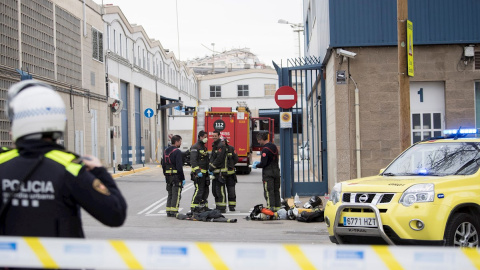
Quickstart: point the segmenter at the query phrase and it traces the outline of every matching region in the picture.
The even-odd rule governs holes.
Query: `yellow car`
[[[480,220],[480,138],[462,138],[460,133],[447,138],[432,139],[415,144],[403,152],[384,170],[379,175],[346,181],[336,184],[333,188],[325,209],[325,220],[331,241],[340,244],[378,244],[401,245],[408,244],[460,246],[475,247],[479,246]]]

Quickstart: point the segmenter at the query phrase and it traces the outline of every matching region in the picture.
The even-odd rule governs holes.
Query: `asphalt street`
[[[237,223],[224,223],[193,221],[184,221],[166,216],[165,209],[167,195],[165,179],[160,168],[151,163],[137,172],[114,178],[128,203],[128,216],[124,226],[117,228],[110,228],[98,222],[86,212],[82,213],[84,229],[87,239],[116,239],[162,241],[188,241],[265,243],[327,244],[331,244],[328,238],[325,223],[304,223],[293,220],[249,221],[245,219],[256,204],[265,204],[261,180],[261,170],[254,170],[248,175],[238,175],[238,182],[236,187],[237,199],[237,210],[223,215],[228,218],[237,219]],[[188,213],[194,189],[193,182],[189,180],[190,167],[186,167],[187,183],[182,192],[182,197],[180,205],[180,213]],[[210,191],[209,208],[213,207],[214,199]],[[309,198],[301,198],[305,203]]]

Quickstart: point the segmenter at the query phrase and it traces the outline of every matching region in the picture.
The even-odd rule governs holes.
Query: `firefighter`
[[[263,146],[261,154],[261,161],[255,161],[251,167],[255,169],[258,168],[262,168],[262,176],[264,191],[264,196],[266,200],[267,204],[267,208],[273,211],[277,211],[281,208],[280,189],[280,174],[278,153],[278,149],[275,144],[271,143],[268,137],[268,133],[265,132],[257,134],[257,140],[259,144]]]
[[[55,142],[64,135],[67,116],[64,103],[60,95],[48,85],[34,80],[24,80],[11,86],[8,91],[5,111],[11,121],[11,135],[16,147],[12,149],[2,148],[0,152],[0,176],[2,180],[0,188],[0,235],[43,237],[57,237],[84,238],[84,232],[82,226],[80,206],[103,224],[113,227],[121,226],[126,219],[127,205],[125,200],[110,174],[102,165],[99,159],[93,156],[79,156],[66,150]]]
[[[212,182],[212,193],[215,199],[216,209],[220,209],[221,213],[226,213],[226,204],[225,183],[225,179],[222,174],[223,172],[227,172],[227,154],[226,147],[225,143],[221,139],[220,131],[216,130],[213,133],[212,137],[214,141],[212,147],[212,154],[210,160],[209,169],[210,173],[214,175],[214,178]]]
[[[194,183],[195,185],[195,190],[192,198],[191,207],[191,211],[193,212],[195,208],[201,204],[202,205],[208,207],[208,203],[209,189],[210,181],[208,173],[209,159],[206,144],[208,140],[208,133],[202,130],[198,134],[198,139],[196,143],[190,148],[190,159]]]
[[[226,188],[228,196],[228,205],[230,211],[235,211],[236,203],[236,197],[235,188],[237,181],[235,170],[235,165],[238,161],[238,156],[233,146],[229,145],[229,141],[225,138],[224,143],[226,144],[227,156],[227,165],[228,171],[225,175],[226,183]]]
[[[171,139],[171,145],[164,152],[162,160],[162,166],[163,172],[166,178],[166,189],[168,193],[166,208],[167,217],[175,217],[178,213],[181,196],[182,189],[185,184],[185,177],[183,171],[183,162],[182,153],[179,147],[181,146],[182,140],[181,136],[177,135],[173,135]]]

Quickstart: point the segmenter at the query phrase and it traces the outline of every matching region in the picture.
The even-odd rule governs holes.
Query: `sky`
[[[294,32],[290,25],[277,23],[280,18],[292,23],[299,23],[303,21],[302,0],[93,0],[100,4],[112,4],[120,7],[130,24],[142,25],[149,37],[160,41],[163,47],[174,53],[176,58],[184,61],[213,54],[212,49],[217,53],[236,48],[248,48],[265,64],[272,66],[272,61],[285,66],[286,60],[298,57],[299,51],[298,32]],[[303,46],[303,32],[299,32],[301,40]],[[178,32],[177,29],[177,9],[178,11]]]

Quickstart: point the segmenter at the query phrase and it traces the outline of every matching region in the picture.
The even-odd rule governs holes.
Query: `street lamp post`
[[[301,58],[301,47],[300,32],[303,32],[304,30],[304,25],[301,23],[291,23],[283,19],[279,19],[278,22],[279,23],[283,24],[287,24],[291,26],[292,27],[294,32],[297,32],[298,36],[299,58],[300,56]]]

